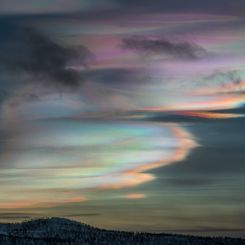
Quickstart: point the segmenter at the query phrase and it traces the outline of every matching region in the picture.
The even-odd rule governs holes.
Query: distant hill
[[[229,245],[245,245],[245,240],[237,238],[219,238],[201,237],[169,234],[160,233],[162,234],[141,233],[113,231],[94,228],[88,225],[62,218],[48,218],[46,219],[41,219],[33,220],[21,223],[11,224],[0,224],[0,244],[3,245],[43,245],[47,244],[60,245],[132,245],[156,245],[177,245],[181,244],[200,245]]]

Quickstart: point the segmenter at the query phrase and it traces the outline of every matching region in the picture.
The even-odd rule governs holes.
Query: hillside
[[[7,245],[11,244],[22,245],[40,245],[49,244],[72,245],[85,245],[89,244],[110,245],[122,245],[153,244],[170,245],[187,244],[208,245],[206,244],[240,245],[245,244],[245,240],[236,238],[208,238],[191,236],[164,234],[138,233],[114,231],[105,230],[94,228],[88,225],[62,218],[49,218],[47,219],[43,219],[33,220],[21,223],[11,224],[0,224],[0,245]]]

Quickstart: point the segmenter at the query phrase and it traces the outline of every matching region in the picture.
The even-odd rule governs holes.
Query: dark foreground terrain
[[[34,220],[16,224],[0,224],[0,245],[7,245],[11,244],[20,245],[42,245],[46,244],[79,245],[91,244],[108,245],[131,245],[144,244],[174,245],[183,244],[201,245],[208,244],[220,244],[240,245],[245,244],[245,239],[227,238],[206,238],[200,237],[179,235],[163,234],[137,233],[129,232],[111,231],[94,228],[88,225],[73,221],[61,218],[49,218],[45,219]]]

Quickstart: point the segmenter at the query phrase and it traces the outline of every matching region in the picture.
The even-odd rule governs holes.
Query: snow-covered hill
[[[142,245],[147,244],[176,245],[180,244],[205,245],[221,244],[226,245],[226,244],[233,245],[245,245],[245,240],[232,238],[205,238],[199,237],[178,235],[162,234],[139,233],[112,231],[94,228],[88,225],[62,218],[49,218],[47,219],[38,219],[16,224],[0,224],[0,245],[7,245],[13,244],[18,245],[42,245],[46,244],[79,245],[124,245]]]

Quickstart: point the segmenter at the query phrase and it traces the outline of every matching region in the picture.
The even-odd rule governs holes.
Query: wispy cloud
[[[174,57],[192,59],[196,59],[202,56],[206,51],[202,47],[192,44],[188,42],[173,42],[163,38],[161,39],[157,38],[135,37],[128,37],[130,38],[126,38],[122,39],[122,47],[126,49],[129,49],[137,51],[147,55],[158,54],[169,55]]]

